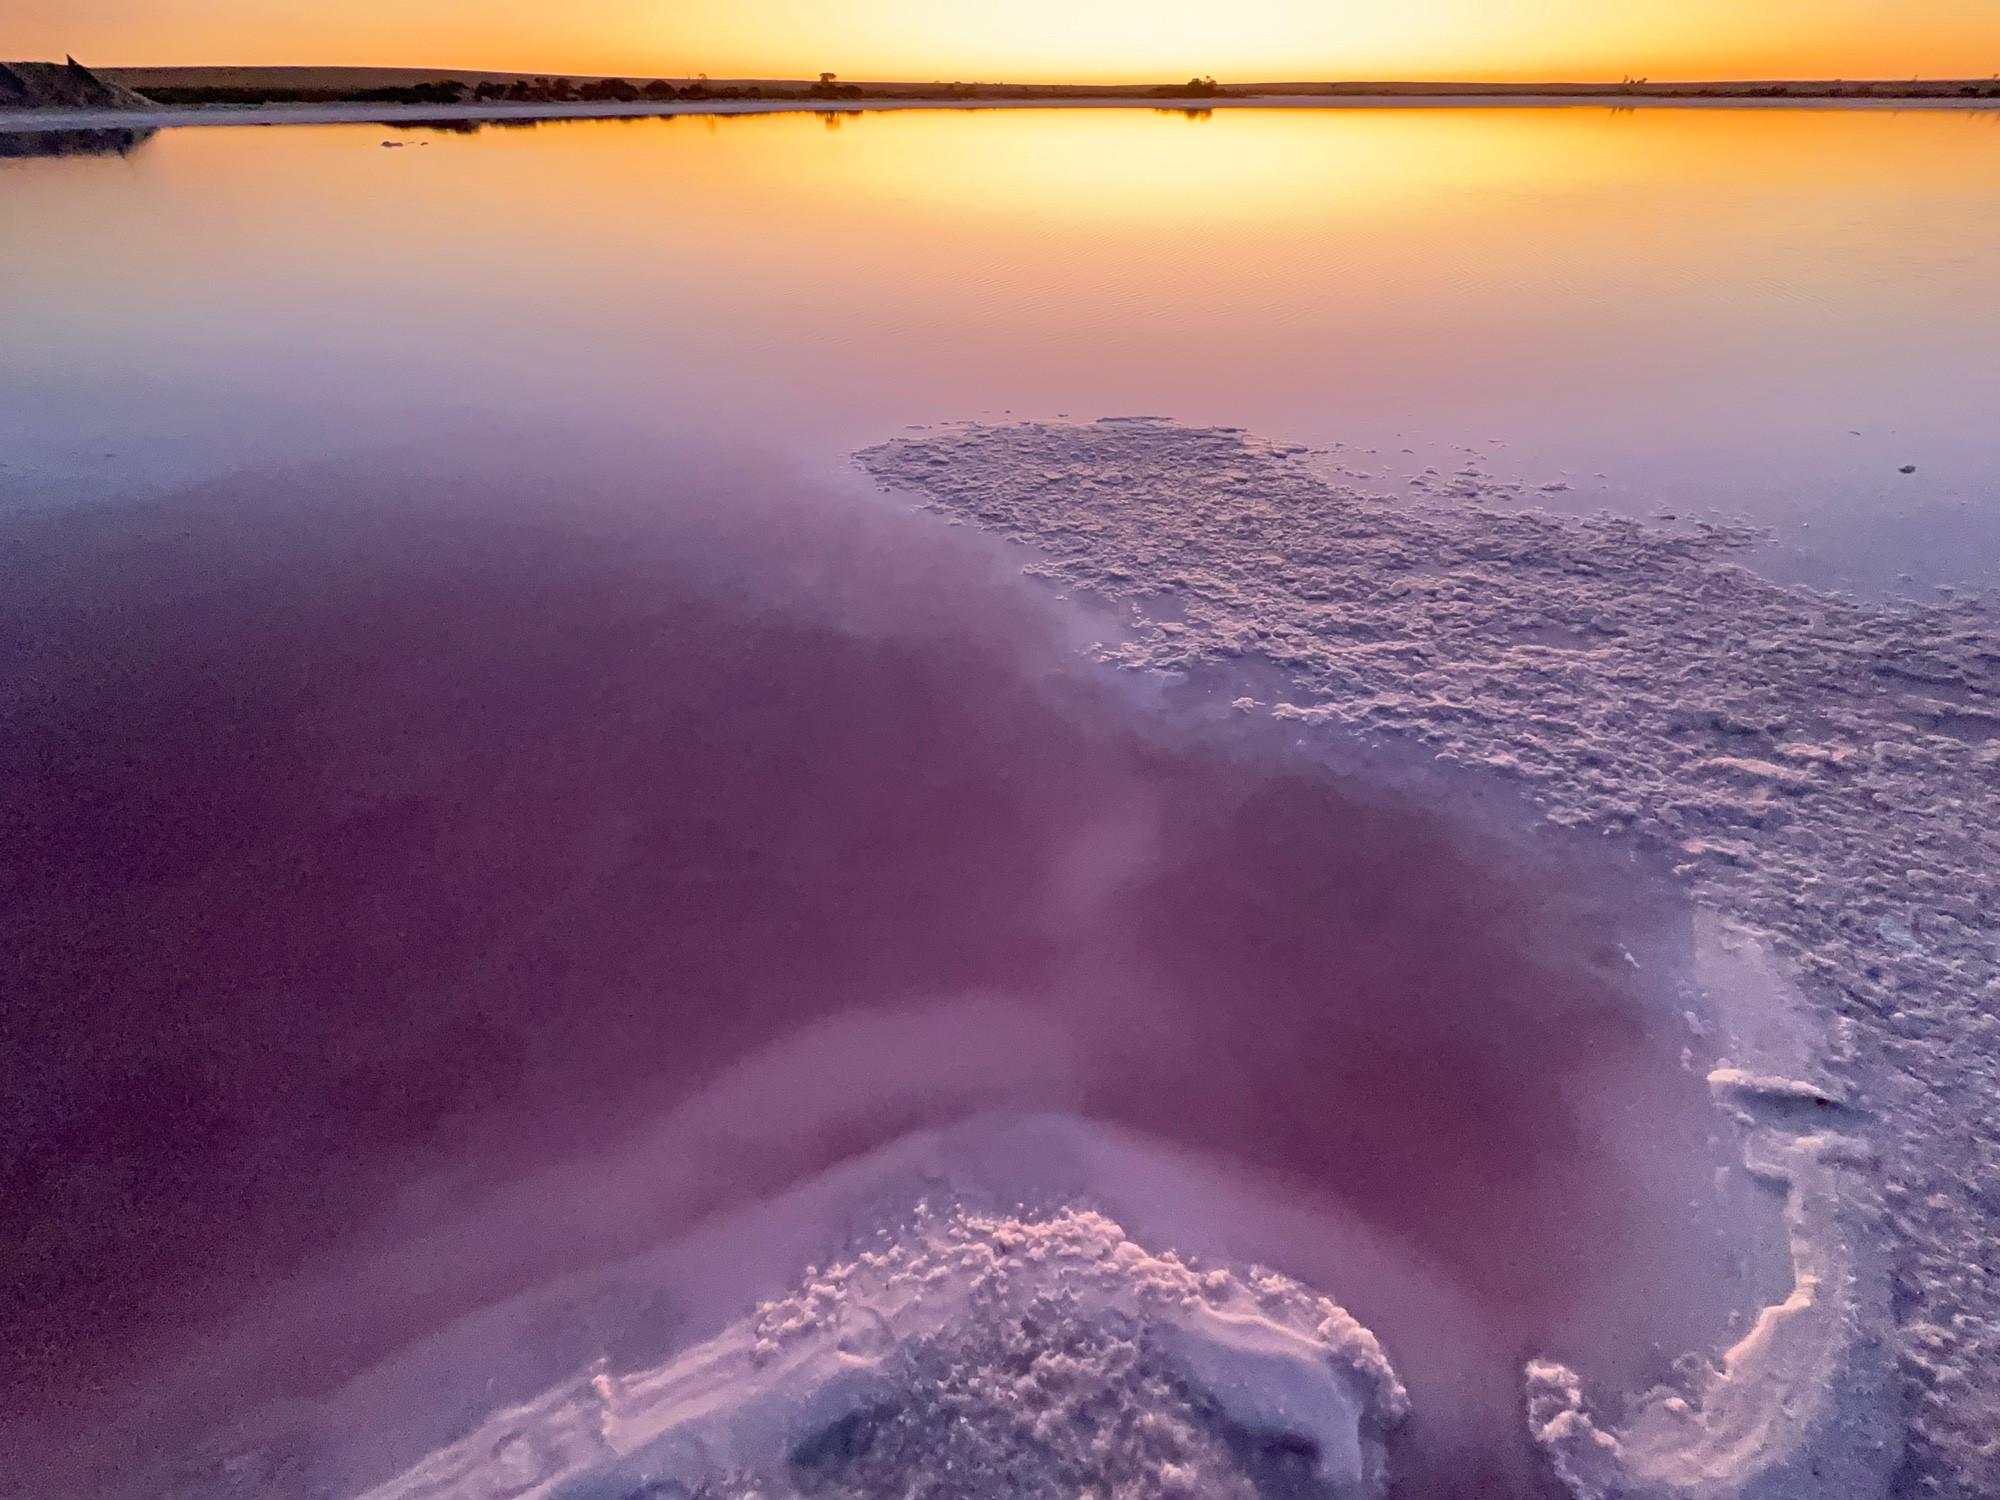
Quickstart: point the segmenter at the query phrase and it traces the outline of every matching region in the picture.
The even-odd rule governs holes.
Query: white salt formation
[[[1742,928],[1707,915],[1700,922],[1696,979],[1733,1054],[1756,1066],[1713,1069],[1707,1083],[1718,1106],[1742,1131],[1745,1169],[1782,1194],[1793,1281],[1788,1297],[1761,1310],[1744,1336],[1683,1389],[1660,1388],[1639,1399],[1621,1430],[1607,1433],[1587,1409],[1578,1373],[1550,1360],[1532,1360],[1526,1372],[1528,1424],[1556,1471],[1579,1500],[1832,1500],[1883,1494],[1899,1447],[1896,1419],[1886,1398],[1890,1383],[1886,1280],[1870,1230],[1877,1218],[1871,1147],[1857,1131],[1863,1120],[1822,1065],[1831,1047],[1803,995],[1778,970],[1767,947]]]
[[[364,1500],[608,1500],[690,1494],[848,1497],[1098,1493],[1126,1500],[1195,1495],[1251,1500],[1257,1492],[1232,1450],[1230,1434],[1281,1442],[1310,1461],[1316,1490],[1344,1500],[1382,1493],[1384,1433],[1406,1414],[1406,1394],[1372,1335],[1334,1303],[1275,1273],[1193,1269],[1171,1253],[1149,1254],[1101,1214],[1070,1211],[1037,1221],[969,1214],[921,1218],[915,1232],[825,1271],[810,1270],[798,1290],[661,1367],[621,1376],[597,1370],[492,1418],[470,1435],[367,1495]]]
[[[1783,1130],[1759,1130],[1745,1159],[1749,1170],[1786,1191],[1794,1285],[1785,1301],[1762,1309],[1751,1329],[1689,1393],[1663,1388],[1648,1394],[1616,1435],[1602,1430],[1585,1406],[1578,1374],[1555,1361],[1535,1360],[1526,1368],[1530,1429],[1577,1500],[1684,1500],[1736,1497],[1856,1497],[1882,1494],[1895,1448],[1893,1422],[1884,1408],[1879,1342],[1870,1326],[1880,1314],[1851,1224],[1844,1222],[1850,1191],[1840,1169],[1868,1165],[1866,1146],[1835,1131],[1795,1137]],[[1800,1085],[1719,1070],[1709,1079],[1719,1098],[1741,1100],[1753,1109],[1795,1099]]]
[[[1419,748],[1436,762],[1516,779],[1549,820],[1664,855],[1706,916],[1703,999],[1721,1013],[1728,1063],[1710,1080],[1720,1108],[1745,1131],[1746,1169],[1784,1193],[1795,1285],[1702,1379],[1641,1401],[1622,1427],[1586,1411],[1577,1374],[1546,1362],[1529,1371],[1530,1421],[1577,1495],[1860,1495],[1896,1489],[1967,1497],[2000,1495],[2000,1283],[1993,1231],[2000,1198],[2000,621],[1984,598],[1889,610],[1774,584],[1730,560],[1756,534],[1716,525],[1672,532],[1607,514],[1578,519],[1500,507],[1510,494],[1473,467],[1414,503],[1369,495],[1323,476],[1305,453],[1235,432],[1127,421],[953,428],[867,450],[859,460],[879,482],[1049,554],[1028,570],[1136,607],[1130,638],[1101,649],[1106,660],[1163,673],[1254,668],[1284,684],[1235,703],[1342,742]]]

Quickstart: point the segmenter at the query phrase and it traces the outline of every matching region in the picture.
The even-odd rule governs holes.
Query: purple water
[[[1402,1495],[1538,1493],[1518,1414],[1520,1360],[1549,1351],[1622,1381],[1655,1379],[1676,1352],[1712,1343],[1745,1287],[1729,1259],[1742,1240],[1708,1210],[1712,1114],[1664,978],[1685,946],[1681,915],[1630,852],[1507,834],[1501,818],[1320,765],[1269,732],[1219,728],[1077,658],[1070,619],[966,534],[750,461],[658,447],[491,441],[468,453],[435,445],[348,463],[247,471],[166,496],[8,517],[0,583],[6,649],[0,989],[7,996],[0,1348],[23,1473],[106,1491],[179,1461],[204,1428],[263,1402],[315,1402],[382,1357],[488,1302],[733,1212],[911,1130],[997,1110],[1069,1113],[1192,1154],[1223,1180],[1364,1225],[1402,1283],[1297,1230],[1269,1257],[1342,1299],[1381,1335],[1423,1414],[1397,1453]],[[663,1139],[645,1131],[699,1094],[703,1128]],[[1229,1246],[1225,1207],[1192,1200],[1179,1212]]]

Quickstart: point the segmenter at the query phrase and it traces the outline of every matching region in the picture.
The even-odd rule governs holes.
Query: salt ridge
[[[809,1267],[797,1289],[661,1367],[620,1376],[599,1368],[490,1418],[475,1431],[360,1500],[573,1500],[665,1494],[784,1495],[802,1472],[813,1495],[920,1493],[951,1470],[979,1473],[1004,1490],[1000,1470],[1034,1469],[1023,1492],[1102,1492],[1121,1500],[1199,1494],[1254,1500],[1255,1492],[1190,1399],[1190,1389],[1245,1431],[1293,1434],[1309,1446],[1325,1493],[1354,1500],[1382,1493],[1382,1435],[1408,1412],[1407,1396],[1373,1335],[1332,1301],[1270,1271],[1195,1270],[1170,1252],[1147,1252],[1102,1214],[1068,1209],[1040,1220],[962,1212],[920,1215],[915,1232],[828,1268]],[[866,1420],[891,1429],[857,1455],[836,1444],[834,1462],[813,1458],[817,1437]],[[893,1483],[869,1484],[871,1455]]]

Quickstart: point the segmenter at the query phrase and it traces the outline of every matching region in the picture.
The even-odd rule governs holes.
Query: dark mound
[[[30,62],[0,63],[0,109],[143,109],[155,107],[153,101],[138,93],[107,81],[71,58],[62,64]]]

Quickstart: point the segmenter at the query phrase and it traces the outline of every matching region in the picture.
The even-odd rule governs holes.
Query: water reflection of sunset
[[[1540,480],[1561,469],[1643,475],[1654,496],[1775,507],[1924,458],[1924,480],[1970,496],[1988,481],[1999,384],[2000,124],[1990,113],[1574,109],[1217,111],[1205,120],[1146,110],[885,111],[827,126],[810,114],[601,122],[396,136],[414,149],[382,151],[378,127],[168,131],[126,160],[14,164],[0,228],[0,309],[19,409],[86,378],[109,427],[99,451],[140,452],[121,423],[172,431],[200,425],[176,405],[217,380],[248,402],[283,400],[316,424],[362,409],[370,432],[435,398],[557,415],[580,407],[841,452],[908,422],[1016,413],[1161,412],[1300,438],[1386,444],[1414,426],[1458,441],[1500,435]],[[140,383],[99,391],[113,366]]]
[[[934,112],[918,123],[864,116],[846,119],[837,150],[799,151],[796,122],[725,121],[717,145],[731,158],[725,171],[782,180],[786,190],[843,202],[917,203],[995,218],[1165,223],[1190,228],[1211,218],[1244,224],[1385,211],[1426,201],[1447,208],[1452,193],[1580,193],[1616,185],[1694,183],[1861,192],[1891,184],[1955,193],[2000,181],[2000,123],[1984,114],[1877,121],[1853,113],[1734,110],[1626,111],[1593,107],[1549,110],[1422,109],[1177,112],[1117,110]]]

